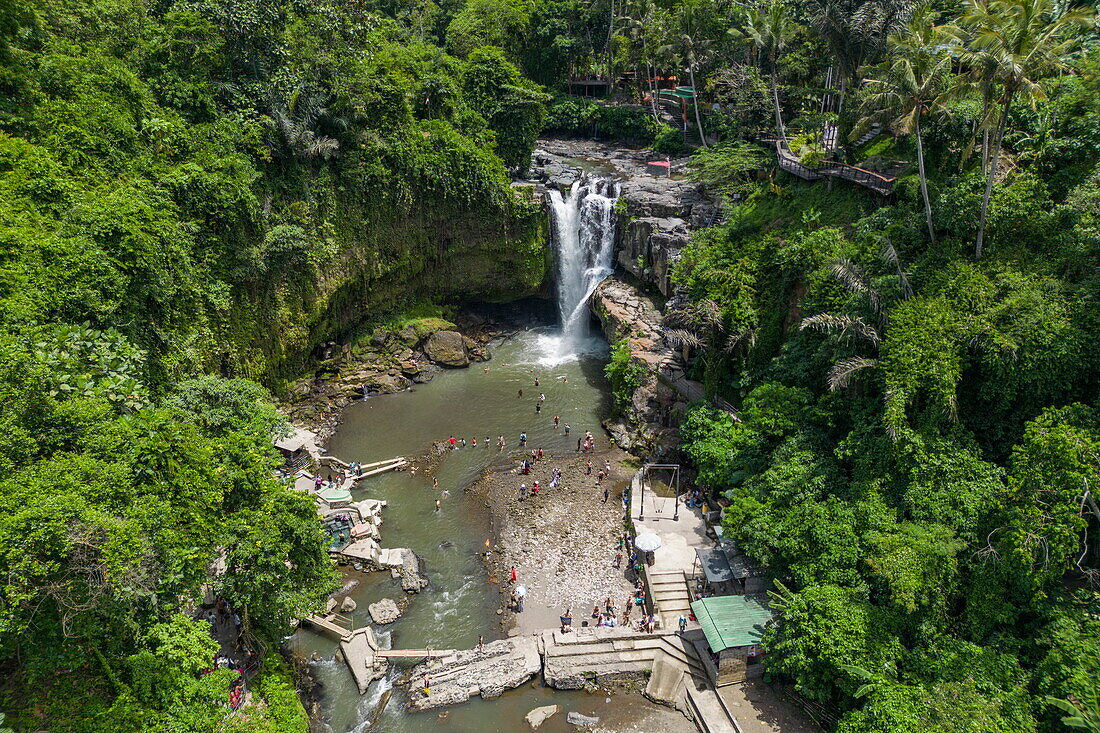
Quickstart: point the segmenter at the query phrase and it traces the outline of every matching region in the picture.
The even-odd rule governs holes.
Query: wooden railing
[[[786,140],[780,139],[775,142],[779,167],[807,181],[815,181],[827,176],[847,180],[885,195],[892,193],[896,178],[835,161],[827,161],[818,166],[811,167],[805,165],[792,153]]]

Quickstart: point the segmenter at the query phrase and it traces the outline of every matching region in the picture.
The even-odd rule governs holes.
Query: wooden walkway
[[[350,638],[354,632],[349,629],[334,623],[333,619],[340,618],[333,614],[326,616],[321,616],[314,614],[303,620],[303,621],[320,630],[334,635],[342,641]]]
[[[884,196],[891,194],[897,177],[887,176],[838,162],[826,161],[820,166],[810,167],[802,164],[790,149],[786,140],[780,139],[775,142],[779,167],[806,181],[816,181],[826,177],[840,178],[872,190]]]

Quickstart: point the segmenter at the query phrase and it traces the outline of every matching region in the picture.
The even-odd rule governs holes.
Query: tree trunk
[[[989,171],[983,196],[979,222],[979,230],[977,236],[975,248],[975,259],[980,259],[983,251],[985,224],[988,210],[988,206],[999,164],[999,160],[1003,137],[1007,124],[1013,92],[1009,91],[1006,96],[1003,106],[1001,118],[994,136],[992,156],[990,162]]]
[[[980,167],[983,174],[988,173],[989,151],[989,130],[987,126],[983,131]]]
[[[689,73],[693,90],[693,103],[695,116],[700,142],[703,148],[708,147],[705,137],[705,133],[701,121],[698,103],[698,90],[696,84],[693,65],[689,65]]]
[[[612,43],[615,13],[615,1],[611,0],[610,6],[609,23],[609,28],[607,42],[607,68],[608,94],[609,98],[611,94],[612,74]]]
[[[931,208],[927,185],[927,180],[923,150],[922,137],[918,119],[915,126],[915,133],[921,194],[923,199],[929,236],[932,243],[936,242]]]
[[[784,127],[781,114],[781,108],[778,95],[778,87],[777,78],[778,74],[777,67],[777,62],[773,54],[771,60],[771,72],[770,79],[775,115],[777,130],[777,134],[781,139],[785,139]]]

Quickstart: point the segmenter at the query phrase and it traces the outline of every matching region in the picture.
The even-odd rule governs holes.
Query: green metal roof
[[[706,597],[692,603],[691,608],[701,625],[712,652],[719,652],[728,648],[745,646],[759,643],[765,625],[774,615],[768,607],[755,597],[740,595]]]

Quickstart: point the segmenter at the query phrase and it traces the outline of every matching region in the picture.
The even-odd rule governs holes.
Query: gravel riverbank
[[[608,444],[605,436],[598,436],[596,449],[585,454],[569,450],[548,454],[525,476],[514,469],[491,472],[468,490],[484,495],[493,517],[494,532],[493,545],[487,557],[490,579],[500,587],[501,624],[512,634],[529,633],[558,626],[560,614],[571,607],[576,627],[591,619],[592,606],[602,606],[609,595],[619,611],[634,586],[627,579],[628,558],[624,557],[619,569],[614,562],[623,528],[622,494],[635,470],[626,463],[630,455]],[[521,612],[515,613],[507,607],[511,590],[510,567],[517,569],[517,583],[529,589]],[[530,486],[537,480],[540,484],[540,495],[520,497],[521,482]],[[597,473],[607,461],[611,464],[610,476],[597,485]],[[548,488],[554,467],[561,471],[561,481],[556,488]],[[603,499],[604,486],[610,490],[606,503]],[[587,473],[586,462],[592,461],[591,475]],[[515,454],[517,464],[523,458],[518,449]]]

